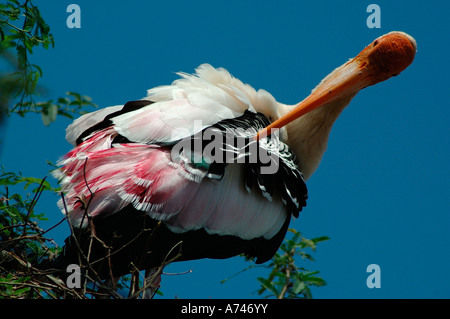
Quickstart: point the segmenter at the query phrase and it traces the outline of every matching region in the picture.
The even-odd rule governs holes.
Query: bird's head
[[[310,95],[289,112],[258,133],[258,139],[270,133],[270,129],[283,127],[301,116],[323,105],[337,101],[354,95],[360,90],[364,88],[386,80],[391,77],[397,75],[409,66],[414,59],[417,47],[414,39],[408,34],[401,32],[391,32],[376,39],[355,57],[335,70],[320,83]]]
[[[417,48],[415,39],[403,32],[391,32],[376,39],[353,59],[349,62],[357,65],[362,72],[359,76],[363,77],[362,82],[368,86],[384,81],[393,76],[397,76],[413,62]]]

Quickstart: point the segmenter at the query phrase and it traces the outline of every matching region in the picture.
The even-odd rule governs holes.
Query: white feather
[[[277,103],[273,97],[265,91],[261,90],[257,92],[250,86],[233,77],[224,69],[216,69],[206,63],[197,68],[195,74],[178,73],[181,78],[176,80],[169,86],[161,86],[149,90],[146,99],[155,103],[134,111],[123,114],[112,119],[117,132],[132,141],[148,144],[158,142],[170,143],[197,133],[205,128],[225,119],[229,119],[241,116],[246,110],[270,112],[269,116],[277,113]]]
[[[75,147],[77,138],[85,131],[92,126],[100,122],[108,115],[115,112],[120,110],[124,105],[117,105],[115,106],[107,107],[94,112],[89,113],[82,116],[73,121],[66,129],[66,140]]]
[[[199,187],[190,201],[186,201],[181,211],[165,223],[171,230],[178,233],[203,228],[210,234],[229,235],[234,235],[244,239],[251,239],[263,236],[268,240],[278,233],[283,225],[287,216],[286,207],[282,204],[280,196],[274,197],[272,201],[268,201],[259,191],[248,193],[245,188],[242,169],[244,165],[234,164],[227,167],[225,175],[221,181],[203,180]]]
[[[205,128],[225,119],[238,117],[248,110],[264,113],[267,117],[276,118],[278,113],[278,105],[274,98],[267,92],[263,90],[257,91],[252,87],[235,78],[226,70],[222,68],[215,68],[208,64],[202,64],[196,70],[196,74],[177,73],[181,78],[176,80],[170,85],[161,86],[148,90],[148,94],[144,99],[149,100],[155,103],[131,112],[127,112],[112,119],[117,132],[133,142],[149,144],[156,142],[170,143],[197,133]],[[119,111],[124,105],[115,105],[82,116],[74,121],[66,130],[66,139],[74,146],[77,138],[87,129],[103,120],[107,115]]]

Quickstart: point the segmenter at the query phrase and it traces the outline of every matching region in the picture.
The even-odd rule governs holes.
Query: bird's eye
[[[378,40],[375,40],[373,43],[373,47],[374,47],[378,44]]]

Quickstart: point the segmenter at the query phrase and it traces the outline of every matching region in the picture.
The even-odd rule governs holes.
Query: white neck
[[[297,157],[300,168],[306,180],[310,178],[317,168],[326,149],[329,135],[333,124],[343,110],[349,103],[356,93],[355,94],[331,103],[326,104],[310,112],[290,123],[286,126],[287,136],[286,141]],[[280,116],[282,116],[291,110],[295,106],[279,104]]]

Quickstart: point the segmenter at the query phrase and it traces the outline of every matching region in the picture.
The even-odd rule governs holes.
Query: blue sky
[[[333,127],[327,151],[318,170],[308,182],[309,196],[307,207],[291,225],[308,238],[325,235],[332,239],[320,244],[315,254],[316,262],[298,263],[308,269],[318,270],[329,285],[312,290],[314,298],[450,298],[450,231],[449,142],[449,73],[448,54],[450,50],[448,14],[450,6],[447,2],[429,1],[282,1],[105,1],[58,1],[42,0],[37,3],[55,38],[55,49],[36,50],[31,62],[41,66],[44,72],[41,84],[46,90],[39,99],[43,101],[63,96],[67,90],[91,96],[100,107],[120,104],[144,97],[148,88],[173,82],[177,71],[193,72],[194,68],[205,62],[226,68],[235,76],[257,88],[265,88],[280,102],[293,104],[303,99],[317,83],[331,71],[358,53],[376,37],[394,30],[405,31],[417,39],[418,49],[414,63],[399,76],[360,92]],[[42,177],[48,175],[47,159],[54,162],[71,148],[64,138],[69,119],[60,118],[49,127],[44,127],[36,114],[24,118],[10,117],[6,125],[0,161],[7,171],[20,171],[26,176]],[[206,260],[173,264],[167,268],[167,272],[181,272],[192,269],[192,273],[176,276],[163,276],[162,289],[165,298],[256,298],[257,278],[265,273],[260,269],[251,270],[223,284],[219,283],[248,265],[238,257],[227,260]],[[57,196],[48,195],[40,201],[37,210],[47,214],[49,227],[62,219],[56,205]],[[371,29],[366,26],[367,7],[372,2],[381,7],[381,29]],[[67,7],[72,2],[81,7],[81,30],[66,27]],[[368,289],[366,266],[377,263],[381,270],[381,288]],[[60,245],[68,233],[68,228],[60,227],[51,234]]]

